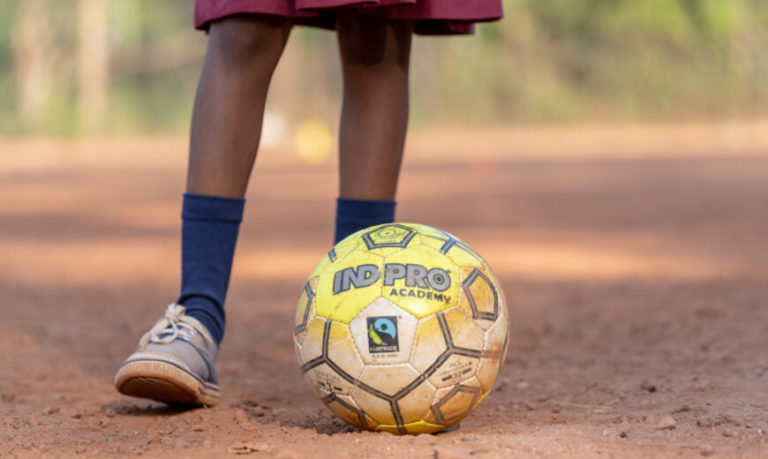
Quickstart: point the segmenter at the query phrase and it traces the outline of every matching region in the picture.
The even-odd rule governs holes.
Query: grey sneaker
[[[220,398],[216,360],[218,352],[218,346],[204,325],[194,318],[186,315],[184,306],[177,304],[169,304],[164,315],[140,340],[138,349],[122,363],[115,376],[115,385],[118,391],[126,395],[143,398],[147,398],[171,404],[215,406]]]

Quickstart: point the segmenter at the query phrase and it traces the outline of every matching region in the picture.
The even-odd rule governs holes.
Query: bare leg
[[[195,101],[192,121],[187,182],[187,193],[241,198],[245,192],[259,144],[264,109],[269,82],[285,46],[292,22],[281,17],[261,16],[235,16],[211,24],[208,49]]]
[[[344,80],[344,91],[339,144],[340,196],[344,198],[371,200],[393,200],[395,196],[408,121],[409,100],[408,91],[408,77],[412,30],[412,23],[405,21],[387,21],[380,18],[360,16],[348,11],[340,10],[337,16],[337,30]]]

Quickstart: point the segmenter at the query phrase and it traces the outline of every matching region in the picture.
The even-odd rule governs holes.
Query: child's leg
[[[218,343],[224,335],[224,304],[243,206],[243,198],[259,144],[263,115],[269,82],[288,38],[291,22],[285,18],[265,16],[243,16],[224,19],[211,25],[208,49],[196,96],[192,120],[187,186],[183,207],[182,250],[182,288],[178,302],[185,305],[188,314],[204,323]]]
[[[374,224],[392,221],[394,217],[394,201],[407,127],[409,106],[408,81],[411,41],[413,26],[408,21],[392,21],[374,17],[359,16],[349,11],[340,10],[337,15],[336,25],[344,79],[344,91],[339,146],[340,199],[338,203],[336,241],[357,230]]]
[[[189,315],[199,320],[207,327],[218,343],[224,335],[224,304],[243,206],[243,198],[259,144],[263,115],[269,82],[287,41],[292,22],[284,18],[265,16],[235,16],[212,24],[207,52],[195,102],[192,120],[187,187],[182,213],[182,288],[178,302],[185,306]]]
[[[259,143],[265,104],[269,82],[285,46],[290,31],[291,20],[279,17],[250,15],[227,18],[211,24],[208,48],[195,100],[192,120],[187,188],[187,193],[242,198],[244,195]]]
[[[273,17],[248,16],[228,18],[211,24],[208,49],[195,101],[192,125],[187,187],[182,210],[182,288],[178,302],[184,306],[170,305],[162,319],[141,339],[138,350],[123,362],[115,377],[116,388],[124,394],[174,403],[213,405],[219,400],[219,390],[216,360],[224,329],[224,303],[243,205],[243,198],[258,146],[264,107],[269,82],[286,42],[290,28],[289,20]]]

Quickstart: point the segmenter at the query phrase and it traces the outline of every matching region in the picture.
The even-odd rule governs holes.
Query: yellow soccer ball
[[[355,233],[337,244],[318,264],[309,277],[300,295],[296,312],[294,335],[295,351],[305,378],[316,396],[345,421],[361,429],[413,434],[437,432],[455,424],[474,410],[491,391],[504,360],[508,334],[506,302],[498,281],[486,263],[475,251],[454,236],[429,226],[405,223],[393,223],[375,226]]]

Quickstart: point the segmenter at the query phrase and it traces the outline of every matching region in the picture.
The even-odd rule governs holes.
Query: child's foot
[[[171,404],[214,406],[220,397],[216,364],[218,346],[206,328],[196,319],[186,315],[184,306],[170,303],[163,317],[141,338],[138,349],[122,363],[115,376],[115,385],[118,391],[126,395],[151,399]]]

